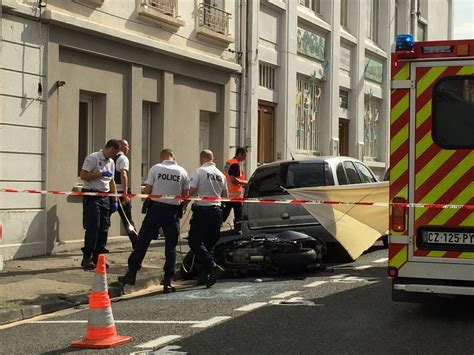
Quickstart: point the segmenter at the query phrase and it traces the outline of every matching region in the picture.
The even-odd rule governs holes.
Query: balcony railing
[[[232,15],[216,7],[202,3],[198,5],[199,19],[199,26],[210,30],[225,36],[229,36],[229,21]]]
[[[149,6],[166,15],[172,16],[173,17],[177,17],[178,13],[178,0],[144,0],[145,4]]]

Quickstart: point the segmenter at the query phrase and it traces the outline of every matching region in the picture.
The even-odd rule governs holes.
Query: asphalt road
[[[334,270],[309,274],[305,278],[277,277],[261,277],[261,282],[255,282],[255,278],[223,280],[210,289],[194,286],[182,287],[178,292],[166,295],[156,292],[148,295],[113,303],[113,312],[119,334],[134,336],[134,342],[119,347],[100,351],[105,354],[128,354],[132,353],[153,354],[412,354],[474,354],[474,306],[466,303],[442,302],[435,305],[397,304],[390,300],[390,282],[386,277],[386,250],[374,249],[353,263],[336,266]],[[85,333],[87,310],[72,310],[70,314],[58,314],[0,330],[0,354],[37,354],[96,353],[99,351],[73,349],[69,347],[70,342],[81,338]]]

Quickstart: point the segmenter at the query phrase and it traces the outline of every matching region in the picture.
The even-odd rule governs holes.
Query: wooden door
[[[257,158],[259,163],[268,163],[274,161],[274,141],[275,121],[274,106],[264,105],[260,104],[258,110],[258,154]]]
[[[340,118],[339,121],[339,155],[342,156],[348,156],[349,154],[349,120],[347,119]]]

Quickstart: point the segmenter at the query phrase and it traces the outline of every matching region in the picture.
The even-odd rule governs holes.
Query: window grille
[[[261,63],[259,65],[259,85],[268,89],[273,90],[275,89],[275,68]]]
[[[299,4],[309,9],[318,14],[321,14],[321,0],[299,0]]]
[[[348,92],[344,90],[340,90],[339,93],[339,104],[340,108],[348,109],[348,97],[349,93]]]
[[[379,124],[380,100],[372,97],[372,95],[366,95],[365,102],[364,127],[364,158],[368,160],[378,160],[378,146]]]
[[[312,154],[319,154],[319,129],[320,119],[319,115],[320,111],[321,89],[320,83],[314,76],[310,77],[304,77],[302,76],[297,78],[296,116],[296,126],[297,149]]]

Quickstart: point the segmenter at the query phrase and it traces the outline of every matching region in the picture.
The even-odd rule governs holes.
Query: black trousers
[[[165,281],[170,281],[175,272],[176,256],[176,248],[180,230],[178,214],[181,206],[172,205],[153,201],[152,205],[148,208],[145,218],[141,227],[134,251],[130,255],[128,261],[128,268],[133,271],[138,271],[141,267],[142,262],[145,256],[151,241],[158,233],[161,227],[165,237],[165,256],[164,275]]]
[[[234,212],[234,228],[236,231],[240,231],[241,229],[242,206],[243,204],[240,202],[224,202],[223,205],[223,222],[225,222],[230,214],[230,213],[233,208]]]
[[[120,197],[120,200],[121,206],[119,206],[118,211],[119,214],[123,225],[125,229],[128,236],[130,237],[132,234],[130,230],[129,229],[129,222],[135,229],[135,224],[132,217],[132,205],[130,200],[127,205],[123,205],[124,199],[123,197]],[[124,192],[120,192],[118,193],[122,193]]]
[[[222,209],[218,206],[199,206],[193,205],[192,209],[193,215],[190,224],[190,228],[188,242],[189,246],[196,256],[198,264],[206,271],[210,269],[214,263],[214,248],[220,236],[220,229],[222,222]]]
[[[83,227],[85,230],[84,246],[83,250],[84,254],[89,255],[94,254],[96,255],[102,253],[107,243],[108,231],[110,224],[110,201],[109,197],[83,196]],[[85,192],[92,192],[89,190],[82,190]]]

